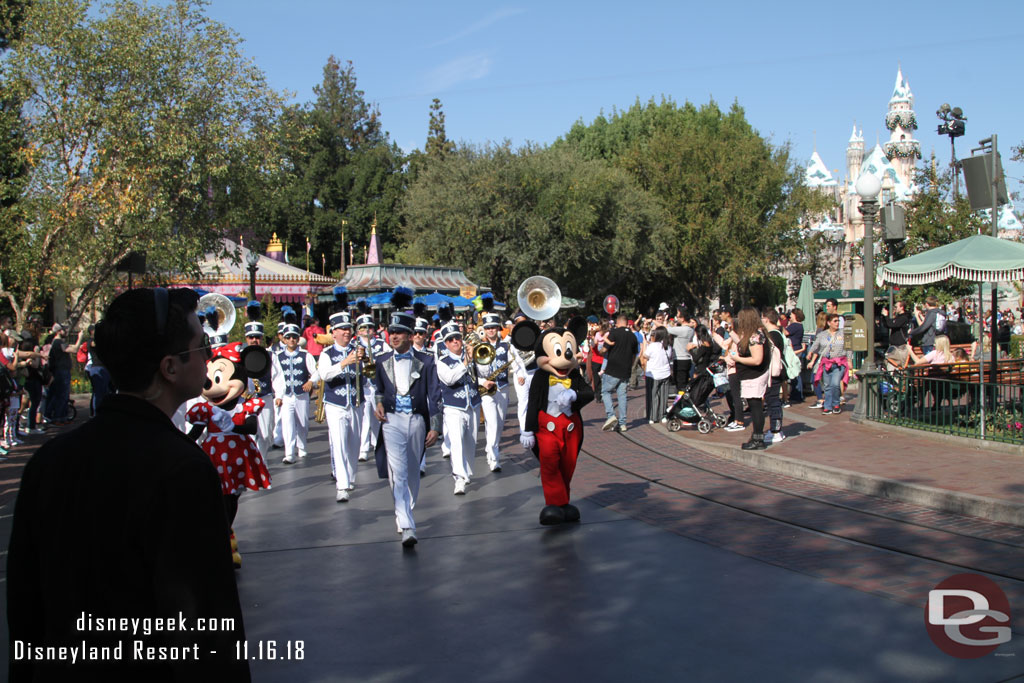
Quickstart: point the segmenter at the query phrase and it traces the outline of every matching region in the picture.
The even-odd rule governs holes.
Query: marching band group
[[[355,486],[358,462],[375,456],[379,477],[388,479],[393,493],[397,529],[406,548],[418,543],[413,515],[421,477],[425,472],[425,450],[443,436],[442,453],[450,459],[454,495],[464,495],[474,474],[473,464],[482,412],[487,464],[491,472],[501,472],[500,437],[509,403],[509,385],[516,387],[521,429],[529,386],[536,365],[502,338],[503,318],[493,310],[493,298],[485,299],[481,333],[465,335],[451,308],[441,308],[436,326],[425,317],[425,306],[412,304],[412,291],[397,287],[393,296],[387,343],[376,335],[377,325],[362,299],[357,310],[350,310],[346,290],[338,286],[329,328],[330,342],[317,359],[299,345],[300,331],[294,312],[285,306],[285,321],[278,325],[278,340],[268,348],[272,360],[269,378],[250,382],[250,395],[273,399],[273,411],[269,399],[259,418],[256,442],[265,461],[273,444],[284,447],[283,463],[290,464],[305,457],[311,401],[316,400],[314,419],[328,424],[331,470],[338,503],[347,502]],[[263,344],[263,324],[254,320],[246,324],[246,344]]]

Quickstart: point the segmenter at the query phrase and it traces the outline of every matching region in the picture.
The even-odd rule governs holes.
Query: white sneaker
[[[342,489],[337,491],[336,498],[336,502],[340,503],[349,501],[349,493],[347,489]]]
[[[369,460],[369,453],[367,452],[361,452],[358,457],[358,461],[363,462],[365,462]]]
[[[457,479],[455,483],[454,490],[454,495],[464,495],[466,491],[466,486],[467,482],[463,479]]]
[[[655,421],[653,420],[649,420],[649,424],[655,424]]]
[[[490,465],[490,471],[494,473],[497,473],[502,471],[500,464],[496,463]]]
[[[617,426],[618,420],[616,416],[612,416],[607,418],[602,427],[602,431],[611,431]]]
[[[298,459],[302,459],[307,457],[307,453],[304,451],[300,450],[299,452],[298,450]]]
[[[741,425],[734,421],[726,425],[723,429],[730,432],[743,431],[745,430],[745,426]]]
[[[283,458],[282,462],[285,464],[293,464],[297,461],[295,457],[290,455],[287,455]]]
[[[777,444],[783,442],[786,438],[785,434],[780,432],[776,433],[772,433],[772,437],[771,442]],[[766,444],[768,441],[766,437]]]
[[[668,418],[667,417],[663,417],[661,420],[661,424],[662,422],[663,424],[668,422]]]
[[[402,533],[402,538],[401,542],[403,546],[407,548],[416,545],[418,541],[414,531],[411,529],[404,529],[400,532]]]

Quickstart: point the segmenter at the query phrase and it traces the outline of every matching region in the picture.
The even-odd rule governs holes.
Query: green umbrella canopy
[[[814,293],[811,276],[806,273],[802,279],[797,299],[797,307],[801,309],[806,318],[813,318],[815,312],[814,303]]]
[[[927,284],[952,278],[985,282],[1013,281],[1024,279],[1024,244],[983,235],[975,235],[950,244],[944,245],[886,265],[879,271],[879,279],[893,284],[908,285]]]

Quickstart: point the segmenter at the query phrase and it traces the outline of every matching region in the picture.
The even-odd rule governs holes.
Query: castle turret
[[[847,159],[847,165],[848,179],[851,185],[855,183],[860,174],[860,170],[863,159],[864,151],[863,130],[859,134],[855,123],[849,142],[846,155]]]
[[[886,156],[895,169],[900,181],[907,187],[914,187],[913,170],[917,159],[921,159],[920,142],[914,139],[912,132],[918,128],[915,113],[913,109],[914,99],[908,83],[902,74],[899,68],[885,121],[887,129],[891,132],[890,139],[883,147]]]

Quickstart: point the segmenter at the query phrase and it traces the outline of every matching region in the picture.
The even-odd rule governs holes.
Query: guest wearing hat
[[[438,405],[440,392],[432,355],[414,350],[411,344],[411,337],[416,324],[414,316],[401,310],[411,301],[412,292],[398,287],[392,297],[392,303],[398,310],[392,314],[389,332],[394,350],[377,357],[375,416],[381,426],[376,451],[376,461],[379,477],[388,479],[394,501],[397,529],[401,534],[402,547],[409,548],[417,543],[416,528],[412,513],[417,501],[420,477],[414,474],[422,461],[425,450],[437,441],[441,427]]]
[[[377,445],[377,437],[380,426],[375,415],[375,384],[373,380],[363,377],[363,393],[364,397],[362,423],[361,429],[359,461],[367,461],[375,450]],[[376,336],[377,325],[370,311],[369,305],[365,299],[358,299],[357,304],[359,314],[355,323],[358,335],[356,342],[362,345],[367,362],[375,364],[377,357],[391,350],[389,346]]]
[[[319,380],[316,364],[310,352],[299,348],[300,328],[293,322],[286,322],[283,331],[285,349],[272,356],[272,382],[275,398],[274,404],[281,413],[281,430],[285,453],[283,460],[284,464],[294,464],[297,458],[306,458],[306,445],[308,429],[309,403],[309,393],[314,384]]]
[[[482,320],[484,342],[494,350],[494,360],[488,365],[476,364],[476,370],[481,396],[481,410],[484,417],[486,441],[485,451],[489,468],[493,472],[501,472],[499,446],[500,438],[509,402],[508,386],[509,376],[508,368],[511,350],[510,344],[501,338],[502,319],[500,315],[493,311],[494,297],[489,293],[482,296],[483,315]]]
[[[339,286],[334,288],[335,304],[329,323],[333,344],[322,351],[318,364],[318,372],[324,384],[324,414],[328,426],[332,473],[336,487],[336,502],[346,503],[355,486],[362,422],[362,376],[359,369],[363,354],[359,345],[353,341],[353,323],[348,308],[348,297],[346,288]]]
[[[451,467],[455,483],[454,495],[464,495],[472,474],[472,460],[475,455],[480,406],[481,402],[474,364],[470,355],[464,353],[463,335],[457,321],[449,320],[440,328],[445,349],[437,365],[437,372],[441,385],[441,398],[445,438],[450,447]]]
[[[257,417],[257,432],[255,438],[258,449],[265,461],[272,445],[275,420],[272,380],[272,371],[269,367],[267,371],[263,376],[249,380],[249,393],[252,397],[263,399],[264,407]],[[248,301],[246,308],[248,320],[244,327],[246,345],[263,347],[265,342],[265,327],[262,321],[262,309],[259,301]]]

